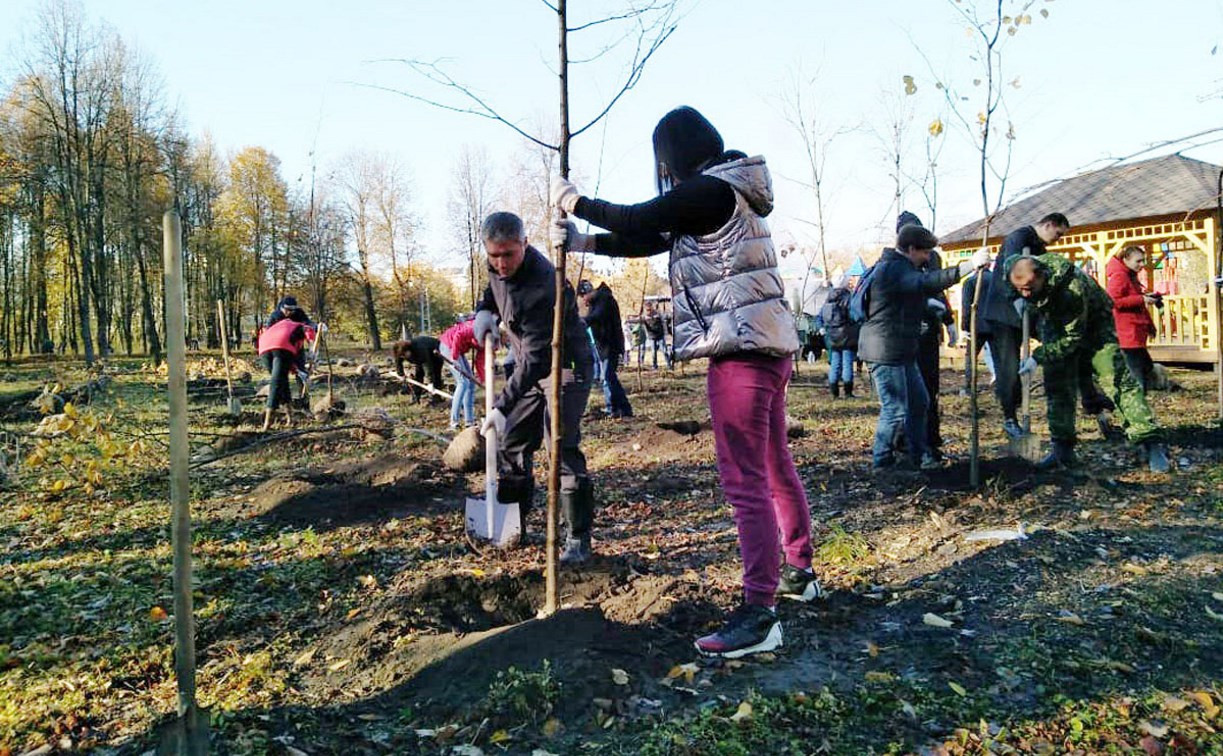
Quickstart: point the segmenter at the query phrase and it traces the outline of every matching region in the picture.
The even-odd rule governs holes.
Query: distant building
[[[1107,260],[1128,245],[1142,246],[1147,250],[1146,286],[1165,295],[1163,309],[1151,309],[1157,332],[1150,342],[1150,354],[1156,361],[1212,363],[1219,360],[1220,311],[1219,294],[1212,281],[1218,268],[1218,246],[1221,220],[1218,216],[1218,183],[1222,167],[1174,154],[1149,160],[1106,168],[1059,181],[1010,205],[995,216],[989,226],[988,247],[996,253],[1003,238],[1013,230],[1033,224],[1049,212],[1063,212],[1074,226],[1050,251],[1064,254],[1103,283]],[[947,265],[961,261],[982,245],[983,218],[940,237]],[[960,301],[958,294],[947,297],[956,307]]]

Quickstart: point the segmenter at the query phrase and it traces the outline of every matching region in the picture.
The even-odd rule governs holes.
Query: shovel
[[[1030,410],[1030,401],[1032,373],[1028,372],[1021,377],[1021,395],[1020,424],[1023,434],[1017,438],[1008,439],[1009,452],[1014,456],[1018,456],[1031,462],[1039,462],[1041,458],[1041,447],[1040,438],[1030,432],[1031,415]],[[1025,307],[1022,318],[1022,359],[1026,361],[1030,356],[1030,314]]]
[[[518,502],[507,504],[498,501],[497,478],[497,463],[498,439],[495,429],[490,429],[485,434],[485,465],[486,481],[484,498],[467,497],[465,507],[466,530],[469,537],[489,542],[498,547],[503,547],[516,542],[520,536],[522,527]],[[485,388],[485,418],[493,412],[494,382],[493,336],[489,334],[485,337],[484,358],[486,383]]]
[[[240,400],[234,396],[233,392],[228,349],[228,340],[224,309],[222,301],[217,299],[218,323],[227,383],[228,405],[228,411],[230,415],[237,417],[242,414],[242,406]]]

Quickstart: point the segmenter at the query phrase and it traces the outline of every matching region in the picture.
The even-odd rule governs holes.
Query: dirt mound
[[[413,512],[450,510],[461,503],[464,495],[461,483],[432,463],[408,459],[398,454],[390,454],[372,460],[299,470],[268,480],[259,486],[229,514],[239,517],[265,517],[288,524],[309,525],[315,528],[335,527]]]

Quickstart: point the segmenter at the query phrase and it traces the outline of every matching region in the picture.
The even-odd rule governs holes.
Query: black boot
[[[829,390],[831,395],[834,400],[840,398],[840,386],[839,382],[834,382],[829,384]]]
[[[856,398],[854,392],[854,385],[852,380],[845,383],[845,398]]]
[[[512,504],[517,503],[519,511],[521,532],[520,537],[516,545],[526,547],[532,540],[527,530],[527,523],[528,515],[532,508],[534,497],[534,484],[532,479],[526,476],[509,474],[499,476],[497,496],[499,503],[506,504]]]
[[[1077,462],[1072,441],[1054,440],[1049,454],[1035,465],[1040,469],[1047,470],[1058,468],[1074,466]]]
[[[579,564],[588,560],[592,555],[590,530],[593,522],[594,499],[592,482],[588,477],[578,478],[578,489],[571,491],[560,491],[562,515],[566,525],[567,535],[564,547],[559,559],[562,564]]]

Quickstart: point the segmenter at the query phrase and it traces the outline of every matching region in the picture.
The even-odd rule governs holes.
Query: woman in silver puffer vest
[[[720,480],[738,526],[744,573],[744,601],[716,632],[698,639],[695,646],[703,654],[734,658],[779,647],[783,639],[775,608],[778,595],[809,602],[821,593],[811,567],[810,517],[806,495],[787,445],[785,392],[799,340],[788,308],[766,219],[773,207],[771,179],[763,158],[725,150],[721,136],[701,114],[685,106],[664,115],[653,134],[659,196],[642,204],[618,205],[582,196],[570,181],[556,178],[552,186],[552,205],[612,233],[581,235],[570,220],[556,220],[551,231],[553,245],[618,257],[643,257],[667,251],[674,308],[674,357],[680,360],[709,358],[707,384]],[[778,550],[785,551],[785,569],[779,564]]]

